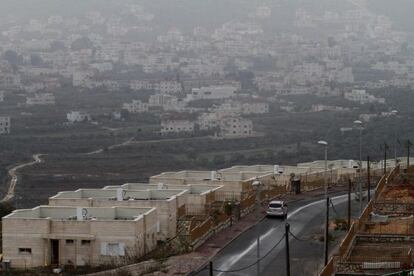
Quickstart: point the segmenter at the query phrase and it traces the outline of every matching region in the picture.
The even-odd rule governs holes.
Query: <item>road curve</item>
[[[15,166],[8,171],[10,178],[9,186],[8,190],[6,194],[0,202],[6,202],[11,200],[15,195],[15,190],[18,183],[18,170],[19,170],[25,167],[34,165],[35,164],[43,162],[41,159],[42,154],[36,154],[32,156],[34,161],[33,161]]]
[[[295,236],[310,240],[308,241],[299,241],[290,236],[291,250],[292,275],[312,275],[321,268],[322,264],[323,248],[323,243],[317,240],[315,233],[319,234],[324,220],[325,200],[320,197],[303,200],[289,204],[290,210],[287,221],[290,225],[291,231]],[[257,275],[257,265],[240,271],[232,272],[225,272],[243,268],[255,263],[256,259],[256,234],[257,228],[254,227],[247,231],[231,243],[213,258],[214,276],[240,276],[244,275],[249,276]],[[275,275],[286,275],[285,264],[285,243],[284,239],[275,249],[271,250],[277,242],[283,238],[285,221],[278,219],[264,219],[260,224],[260,238],[261,246],[260,255],[263,256],[269,252],[268,256],[260,262],[260,276]],[[331,218],[339,216],[344,218],[346,211],[347,195],[339,195],[330,197],[335,207],[335,211],[331,208]],[[208,271],[205,270],[195,275],[208,275]],[[353,215],[357,215],[357,208],[353,208]]]

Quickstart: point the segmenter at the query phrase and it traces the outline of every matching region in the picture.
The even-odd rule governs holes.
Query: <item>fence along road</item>
[[[235,270],[241,267],[248,266],[256,261],[256,230],[253,228],[243,234],[225,248],[212,260],[214,268],[222,271]],[[287,221],[290,225],[292,234],[301,237],[310,234],[309,232],[322,224],[324,212],[325,200],[320,198],[307,199],[289,204],[290,211]],[[261,256],[267,253],[284,234],[284,227],[285,221],[278,219],[266,219],[261,222]],[[275,275],[285,275],[284,242],[274,249],[269,255],[260,262],[261,270],[260,276]],[[293,243],[291,247],[291,255],[292,261],[295,257],[296,253],[306,250],[314,250],[315,254],[314,258],[322,262],[317,269],[318,264],[315,264],[315,272],[323,267],[323,252],[309,243],[296,241],[291,237],[290,239]],[[346,210],[347,194],[332,197],[332,201],[337,211],[344,214]],[[256,275],[256,266],[252,266],[251,268],[233,273],[227,272],[221,272],[214,275],[227,276],[244,275],[248,276]],[[296,265],[292,265],[292,275],[310,275],[311,271],[302,272],[300,266],[298,271],[294,271]],[[204,270],[196,275],[208,275],[208,271]],[[353,208],[356,216],[358,208]]]

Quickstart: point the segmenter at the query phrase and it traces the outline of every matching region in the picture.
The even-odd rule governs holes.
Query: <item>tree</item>
[[[7,50],[3,55],[3,59],[5,59],[10,65],[15,66],[20,65],[22,62],[22,57],[18,55],[18,53],[12,50]]]
[[[222,155],[216,155],[214,156],[212,161],[214,165],[223,165],[225,162],[226,161],[224,156]]]
[[[0,217],[3,217],[11,213],[14,209],[14,207],[8,203],[0,203]]]
[[[243,154],[239,153],[235,153],[233,154],[232,154],[229,161],[234,164],[235,163],[240,163],[244,161],[245,160],[245,156]]]
[[[255,76],[253,72],[249,71],[239,71],[239,80],[241,84],[242,89],[245,90],[251,89],[255,87],[254,82],[254,80]]]
[[[43,64],[43,60],[42,59],[39,55],[35,54],[31,54],[30,57],[30,61],[32,66],[39,66]]]
[[[71,45],[71,49],[76,51],[79,50],[88,49],[92,49],[94,45],[93,46],[93,42],[88,38],[86,37],[82,37],[74,41]]]
[[[50,50],[53,52],[66,49],[66,48],[63,42],[55,40],[56,41],[52,41],[50,45]]]

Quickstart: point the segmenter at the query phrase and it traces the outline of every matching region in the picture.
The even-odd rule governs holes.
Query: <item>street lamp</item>
[[[395,167],[396,167],[398,162],[397,161],[397,142],[398,144],[397,137],[397,128],[398,127],[394,126],[394,155]],[[395,118],[397,118],[398,112],[397,110],[393,110],[392,109],[391,114],[395,116]]]
[[[328,261],[328,245],[329,225],[329,202],[328,193],[327,176],[328,164],[327,160],[328,150],[328,143],[325,141],[320,140],[322,141],[318,141],[318,144],[324,146],[325,154],[325,161],[324,182],[324,188],[326,203],[326,208],[325,225],[324,246],[324,264],[326,265]]]
[[[360,212],[362,215],[363,207],[363,203],[362,184],[362,137],[363,125],[362,121],[358,120],[357,119],[354,123],[359,131],[359,194],[360,208]]]
[[[327,184],[327,172],[328,168],[327,159],[328,143],[325,141],[318,141],[318,144],[324,146],[325,150],[325,162],[324,181],[324,185],[325,199],[327,196],[328,189]]]
[[[261,191],[263,184],[259,179],[257,176],[254,181],[252,183],[253,188],[256,190],[256,218],[258,222],[256,227],[257,231],[256,235],[257,243],[257,275],[259,276],[260,274],[260,224],[259,220],[260,214],[260,197]]]

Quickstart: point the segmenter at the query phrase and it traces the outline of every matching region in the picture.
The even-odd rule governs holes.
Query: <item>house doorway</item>
[[[51,242],[51,265],[59,265],[59,240],[52,239]]]

